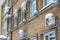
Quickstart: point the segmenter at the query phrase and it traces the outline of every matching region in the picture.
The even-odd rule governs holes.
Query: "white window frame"
[[[11,31],[11,21],[12,20],[8,19],[9,20],[8,24],[9,28],[8,26],[8,32]]]
[[[56,36],[55,31],[53,31],[48,33],[47,33],[43,35],[43,40],[45,40],[45,37],[48,36],[48,40],[50,40],[51,37],[55,37],[55,40],[56,40]],[[54,35],[53,36],[49,36],[49,34],[51,34],[54,33]]]
[[[21,19],[21,21],[22,23],[25,18],[25,13],[21,13],[21,17],[20,15]]]
[[[49,3],[45,5],[45,1],[47,0],[43,0],[43,7],[49,4]],[[54,1],[56,0],[52,0]]]
[[[3,9],[3,13],[4,11],[3,15],[7,14],[7,12],[8,12],[10,7],[6,5],[5,5]]]
[[[3,24],[2,31],[2,35],[6,35],[7,31],[7,22],[6,20]]]
[[[31,2],[30,2],[30,17],[32,17],[36,13],[36,8],[35,11],[33,11],[33,12],[31,11],[32,10],[32,5],[31,5],[32,0],[31,0]],[[32,4],[35,4],[36,7],[36,0],[35,1],[34,0]],[[31,13],[32,12],[32,13]]]
[[[16,8],[13,15],[14,15],[14,27],[17,27],[17,23],[18,15],[18,10]]]
[[[21,19],[21,23],[25,21],[25,17],[26,9],[26,2],[23,2],[20,7],[21,9],[21,17],[20,15]]]
[[[17,18],[14,18],[14,27],[17,27]]]

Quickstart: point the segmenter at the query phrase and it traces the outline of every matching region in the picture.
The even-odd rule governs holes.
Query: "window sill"
[[[50,8],[54,7],[59,5],[59,2],[57,1],[53,1],[55,2],[50,3],[42,8],[37,12],[38,13],[34,15],[36,16],[33,15],[33,16],[29,18],[27,22],[28,22],[37,17],[36,15],[42,14],[42,13]]]
[[[59,3],[56,1],[53,2],[48,4],[39,10],[39,12],[40,14],[45,11],[52,7],[54,7],[58,5]]]
[[[38,15],[38,11],[36,9],[33,13],[32,17],[31,15],[29,19],[27,19],[27,22],[33,19]]]
[[[37,14],[37,10],[35,10],[32,15],[29,16],[32,17],[36,14]]]

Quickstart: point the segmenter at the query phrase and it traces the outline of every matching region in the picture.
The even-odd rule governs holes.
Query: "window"
[[[43,6],[47,5],[48,4],[53,2],[55,0],[44,0],[43,3],[44,5]]]
[[[6,4],[3,9],[4,14],[3,15],[7,14],[7,11],[8,13],[10,6],[9,8]]]
[[[21,13],[21,21],[24,21],[25,17],[25,13]]]
[[[17,27],[17,18],[14,18],[14,27]]]
[[[8,4],[11,8],[12,4],[12,0],[8,0]]]
[[[11,21],[12,20],[8,19],[8,25],[7,29],[8,27],[8,32],[11,31],[11,27],[10,29],[11,25]]]
[[[36,0],[31,0],[30,5],[30,17],[32,17],[36,11]]]
[[[20,9],[21,7],[21,22],[25,21],[25,17],[26,9],[26,2],[24,2],[22,3]]]
[[[18,15],[18,10],[16,8],[13,15],[14,15],[14,27],[17,27],[17,23]]]
[[[7,31],[7,23],[6,20],[3,24],[2,31],[2,35],[6,35]]]
[[[37,40],[36,37],[32,37],[32,38],[29,39],[31,40]]]
[[[54,31],[44,34],[43,38],[44,36],[44,40],[56,40],[55,31]]]
[[[30,35],[29,40],[37,40],[37,34],[31,36]]]

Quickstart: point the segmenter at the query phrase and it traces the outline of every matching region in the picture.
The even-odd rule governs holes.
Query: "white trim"
[[[43,0],[43,7],[49,4],[51,3],[49,3],[45,5],[45,1],[47,0]],[[57,0],[53,0],[53,2],[55,1]]]
[[[56,1],[53,2],[48,4],[39,10],[40,11],[41,11],[54,3],[58,2]]]
[[[45,34],[43,34],[43,39],[45,40],[45,36],[52,37],[54,37],[55,36],[55,40],[56,40],[56,39],[55,31],[51,31],[53,32],[49,32]],[[54,33],[54,35],[52,36],[50,36],[48,35],[52,33]],[[47,39],[49,40],[49,38]]]
[[[36,8],[31,14],[31,9],[32,11],[31,7],[32,9],[31,3],[30,1],[30,17],[34,16],[35,12],[36,14]],[[35,4],[36,6],[36,0],[35,1],[34,0],[32,4]],[[32,1],[33,0],[31,0],[31,1]]]
[[[6,14],[6,17],[5,15],[4,20],[8,19],[6,18],[11,18],[12,16],[12,14]]]
[[[18,9],[15,9],[13,14],[15,19],[16,18],[18,17]]]
[[[39,10],[37,15],[41,14],[45,11],[52,7],[55,7],[59,5],[60,3],[57,1],[55,1],[45,6]],[[29,22],[33,19],[37,17],[35,16],[30,17],[28,20],[27,18],[27,22]]]
[[[23,2],[20,7],[21,8],[21,12],[24,13],[25,13],[26,9],[26,2]]]
[[[30,14],[30,17],[34,16],[35,13],[36,15],[37,11],[36,9],[33,13],[33,15]]]
[[[2,27],[2,35],[5,35],[7,32],[7,21],[4,21]]]

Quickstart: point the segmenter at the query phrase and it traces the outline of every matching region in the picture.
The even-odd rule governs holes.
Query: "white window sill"
[[[6,17],[5,15],[4,20],[8,19],[6,18],[11,18],[12,16],[12,14],[6,14]]]
[[[58,4],[57,1],[55,1],[53,2],[48,4],[39,10],[40,14],[43,10],[43,12],[52,7],[53,7]]]
[[[18,25],[14,25],[15,29],[17,26]]]
[[[54,7],[60,4],[59,3],[58,1],[53,1],[55,2],[50,3],[39,10],[37,14],[38,14],[38,15],[43,13],[45,11],[52,7]],[[35,18],[37,16],[31,16],[30,14],[30,18],[26,21],[28,22]],[[36,12],[37,11],[33,12],[36,13]]]
[[[37,14],[37,10],[35,10],[32,15],[29,16],[32,17],[36,14]]]
[[[14,18],[18,18],[17,14],[16,16],[12,17]]]

